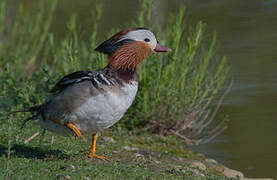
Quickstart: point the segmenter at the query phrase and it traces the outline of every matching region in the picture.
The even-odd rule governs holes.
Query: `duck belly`
[[[119,89],[107,91],[88,98],[78,107],[69,113],[63,113],[59,112],[59,120],[57,125],[56,121],[48,122],[46,117],[47,123],[43,122],[41,124],[42,127],[55,132],[59,134],[66,135],[71,134],[68,130],[72,131],[64,125],[68,123],[72,123],[80,130],[82,134],[89,134],[96,133],[108,128],[121,119],[127,110],[131,105],[136,95],[138,86],[136,81],[132,83],[126,84]],[[48,117],[54,117],[54,115],[48,114]],[[62,108],[61,106],[61,111],[66,111]],[[57,108],[54,112],[58,112]]]

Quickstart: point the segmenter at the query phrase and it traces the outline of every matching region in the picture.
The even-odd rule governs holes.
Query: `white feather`
[[[122,36],[123,37],[119,40],[130,39],[137,41],[143,41],[143,43],[146,38],[147,38],[151,41],[147,42],[145,43],[147,43],[153,48],[151,49],[155,49],[156,45],[157,45],[157,41],[155,36],[151,31],[144,29],[139,29],[141,30],[136,30],[128,32],[126,35]]]
[[[96,133],[110,127],[119,120],[121,119],[127,110],[131,105],[136,95],[138,87],[138,83],[134,80],[133,82],[124,84],[119,91],[108,91],[104,93],[99,94],[90,98],[73,112],[64,116],[62,119],[59,119],[60,125],[49,120],[41,120],[40,123],[42,127],[51,131],[61,134],[66,135],[70,133],[72,134],[69,129],[63,125],[66,122],[70,122],[74,124],[83,134],[89,134]],[[46,116],[51,117],[51,113]]]

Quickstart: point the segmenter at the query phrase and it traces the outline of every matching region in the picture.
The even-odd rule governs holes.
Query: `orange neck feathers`
[[[116,52],[108,56],[108,64],[115,69],[125,71],[135,71],[138,67],[141,62],[150,54],[153,52],[152,48],[147,44],[143,42],[139,42],[138,41],[134,42],[128,43],[119,48]]]

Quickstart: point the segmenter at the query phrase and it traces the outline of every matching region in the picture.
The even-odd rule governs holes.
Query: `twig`
[[[202,126],[205,122],[209,116],[211,112],[210,110],[207,110],[207,112],[205,112],[203,116],[205,117],[203,117],[201,116],[199,121],[197,122],[197,126],[195,126],[195,129],[199,129],[198,132],[200,134],[204,128]]]
[[[209,110],[200,116],[197,117],[191,113],[189,115],[189,119],[193,119],[195,123],[190,127],[189,128],[193,131],[187,133],[185,132],[180,134],[179,131],[175,131],[174,135],[175,134],[182,138],[188,145],[194,145],[203,144],[208,142],[215,138],[218,135],[224,131],[227,127],[227,123],[229,119],[225,117],[222,121],[210,130],[208,134],[203,134],[203,130],[205,130],[213,121],[217,112],[222,104],[223,100],[228,93],[230,91],[233,84],[233,80],[220,98],[215,108],[212,112]],[[194,141],[193,141],[187,137],[194,137]],[[185,133],[188,136],[184,136]],[[187,128],[183,129],[186,130]]]
[[[26,144],[40,134],[38,133],[40,132],[37,132],[35,133],[30,137],[28,138],[24,141],[24,144]]]
[[[174,131],[178,133],[183,130],[191,126],[191,125],[193,121],[195,116],[196,116],[196,112],[194,111],[193,111],[189,114],[189,118],[188,119],[183,121],[183,122],[177,125],[178,129],[177,127]]]
[[[209,125],[214,118],[215,118],[216,114],[218,111],[220,107],[221,106],[224,99],[227,94],[228,94],[232,87],[233,83],[233,82],[232,80],[230,84],[224,92],[223,94],[219,100],[215,108],[215,109],[212,114],[209,120],[204,124],[203,123],[203,128]]]
[[[5,179],[8,180],[9,178],[9,170],[11,155],[11,141],[12,133],[11,129],[12,125],[13,115],[10,115],[10,117],[8,121],[8,150],[7,157],[6,168],[6,172]]]
[[[54,143],[54,136],[52,136],[51,139],[51,147]]]
[[[198,125],[199,127],[199,128],[197,132],[199,134],[201,134],[204,129],[214,120],[215,116],[219,109],[222,104],[223,101],[226,95],[228,94],[232,87],[233,83],[233,80],[224,92],[216,106],[215,110],[212,112],[211,116],[208,120],[207,122],[203,121],[199,121],[202,123]],[[209,141],[205,140],[205,144],[206,143],[211,140],[223,131],[223,130],[227,128],[225,126],[222,131],[221,129],[220,132],[220,133],[215,133],[210,137],[207,138],[208,140]],[[217,126],[212,130],[219,130],[219,127],[223,127],[224,126],[220,123],[221,124]],[[206,114],[204,119],[206,120],[210,113],[210,111],[208,111],[207,114]],[[223,119],[224,123],[226,122],[225,118]],[[200,141],[204,143],[202,140]]]
[[[229,119],[228,117],[225,117],[223,121],[218,125],[214,128],[210,134],[210,136],[205,139],[202,139],[201,142],[202,143],[204,144],[210,142],[212,140],[218,135],[224,131],[227,127],[227,125],[226,125]]]
[[[194,145],[195,144],[194,141],[188,138],[183,135],[181,135],[181,134],[177,132],[173,132],[173,133],[183,139],[187,145]]]

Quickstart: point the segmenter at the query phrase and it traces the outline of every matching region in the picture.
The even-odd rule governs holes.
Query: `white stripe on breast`
[[[100,74],[100,76],[109,86],[110,84],[110,82],[106,79],[104,75]]]

